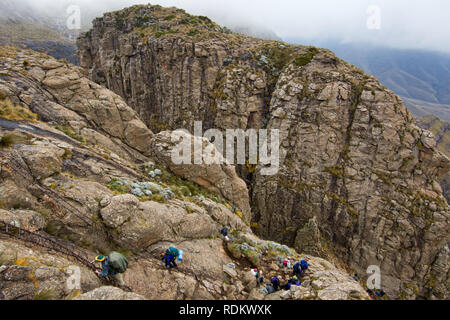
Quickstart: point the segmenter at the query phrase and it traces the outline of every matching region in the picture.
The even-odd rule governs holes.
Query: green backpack
[[[109,255],[109,261],[114,270],[119,273],[124,273],[128,267],[128,261],[125,256],[117,252],[111,252]]]

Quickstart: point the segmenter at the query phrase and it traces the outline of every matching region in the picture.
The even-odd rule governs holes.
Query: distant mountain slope
[[[415,50],[403,50],[359,44],[344,44],[334,41],[315,41],[311,44],[327,48],[335,52],[338,56],[359,67],[368,73],[376,76],[385,85],[405,100],[405,104],[415,116],[423,116],[429,114],[433,114],[446,121],[450,121],[450,54]],[[291,42],[304,44],[310,42],[303,39],[285,39]]]
[[[438,118],[448,122],[450,121],[450,105],[438,104],[431,103],[419,100],[404,98],[403,96],[404,105],[417,117],[421,117],[429,115],[433,115],[438,117]]]
[[[81,30],[68,30],[66,23],[69,16],[66,11],[68,7],[67,1],[59,1],[54,3],[51,10],[46,6],[39,5],[38,1],[34,2],[4,0],[0,0],[1,11],[0,14],[0,45],[12,45],[30,49],[48,54],[58,59],[65,59],[74,64],[78,63],[75,40],[79,33],[83,30],[83,25]],[[85,28],[89,27],[86,24]]]

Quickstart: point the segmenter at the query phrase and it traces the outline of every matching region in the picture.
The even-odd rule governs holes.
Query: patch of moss
[[[139,200],[143,202],[150,201],[162,203],[165,203],[166,201],[163,195],[159,194],[153,194],[152,196],[148,196],[138,197]]]
[[[125,194],[130,193],[131,189],[131,187],[127,185],[122,185],[117,183],[119,179],[113,178],[107,187],[116,195]]]
[[[172,14],[170,15],[165,17],[164,19],[165,21],[169,21],[175,19],[176,17],[176,15]]]
[[[198,29],[191,29],[188,33],[189,36],[195,36],[199,34],[200,33]]]
[[[195,199],[197,197],[204,197],[213,201],[217,203],[226,204],[225,200],[218,194],[203,187],[194,182],[187,180],[181,178],[173,174],[164,167],[156,165],[154,166],[141,167],[145,175],[148,176],[150,171],[158,169],[161,171],[161,175],[149,180],[155,183],[161,183],[163,188],[170,188],[174,192],[176,196],[187,201],[196,202]]]
[[[336,177],[343,177],[344,175],[344,169],[342,165],[338,164],[335,165],[330,167],[326,167],[325,170],[327,172],[331,174]]]
[[[374,171],[374,172],[384,183],[389,185],[393,185],[393,184],[392,180],[396,177],[395,176],[391,174],[385,173],[378,171]]]
[[[299,56],[294,60],[294,64],[298,67],[304,66],[310,63],[318,52],[318,49],[314,47],[310,47],[306,53],[302,54]]]
[[[84,143],[86,142],[84,138],[76,133],[70,126],[66,125],[58,125],[54,127],[54,128],[62,132],[66,135],[70,137],[75,140],[80,141],[78,142]]]
[[[58,294],[57,293],[53,288],[48,288],[50,289],[43,289],[35,293],[34,298],[34,300],[54,300],[58,298]]]

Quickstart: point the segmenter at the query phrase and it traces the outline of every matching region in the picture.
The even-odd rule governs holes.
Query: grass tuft
[[[27,108],[17,105],[13,104],[9,98],[0,101],[0,117],[8,120],[17,121],[28,121],[37,122],[37,114],[34,113]]]

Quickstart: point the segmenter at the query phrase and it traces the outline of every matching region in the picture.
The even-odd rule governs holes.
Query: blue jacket
[[[110,264],[109,261],[109,257],[107,257],[102,263],[102,271],[103,272],[99,273],[99,276],[105,277],[109,276],[113,276],[117,274],[117,273]]]
[[[301,269],[303,270],[307,270],[309,266],[308,267],[308,263],[304,260],[301,260]]]
[[[271,279],[271,282],[276,289],[280,284],[280,282],[278,278],[275,277]]]
[[[229,228],[226,227],[221,229],[221,233],[223,236],[227,236],[228,234]]]

